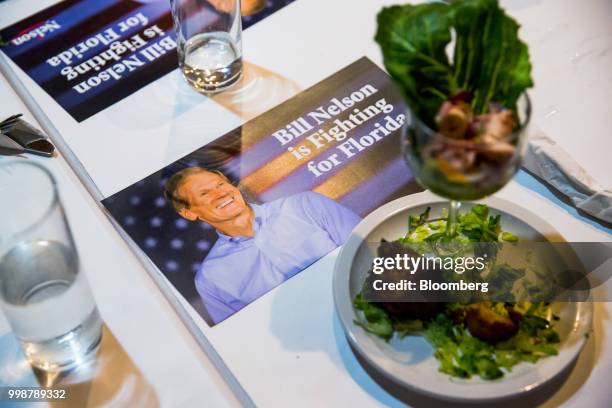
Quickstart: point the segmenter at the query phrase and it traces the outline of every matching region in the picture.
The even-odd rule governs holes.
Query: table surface
[[[239,405],[231,392],[149,277],[83,187],[62,156],[53,159],[29,158],[45,164],[58,180],[60,192],[75,237],[82,262],[106,325],[100,366],[91,380],[84,383],[74,380],[72,406],[216,406]],[[601,0],[578,2],[570,0],[501,1],[523,26],[521,35],[530,44],[536,85],[531,95],[534,103],[533,122],[564,148],[603,186],[612,187],[612,167],[606,155],[610,150],[610,125],[612,80],[612,2]],[[546,406],[578,406],[590,401],[595,407],[611,399],[608,375],[612,370],[612,303],[597,303],[595,307],[594,331],[571,373],[545,393],[538,394],[530,403]],[[543,210],[567,238],[574,241],[611,241],[610,231],[580,216],[527,174],[522,172],[498,195],[517,202],[533,203],[532,211]],[[0,385],[35,385],[37,380],[23,358],[7,323],[0,314]],[[432,402],[414,395],[380,387],[359,365],[346,366],[355,380],[382,405],[396,405],[399,398],[412,406]],[[0,27],[52,0],[22,1],[8,0],[0,4]],[[28,120],[35,121],[4,78],[0,77],[0,117],[22,111]],[[346,342],[341,354],[351,353]]]

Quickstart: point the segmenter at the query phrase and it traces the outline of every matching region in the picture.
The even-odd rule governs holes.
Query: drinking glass
[[[220,91],[232,85],[240,78],[242,71],[242,51],[241,36],[242,32],[240,6],[240,0],[170,0],[178,47],[179,67],[186,81],[196,90],[203,93],[212,93]]]
[[[85,276],[80,269],[79,259],[58,194],[55,180],[45,168],[28,160],[0,161],[0,305],[24,351],[26,358],[33,366],[46,371],[63,371],[73,368],[93,356],[99,347],[102,333],[102,323]]]
[[[531,105],[527,94],[523,94],[518,100],[514,115],[517,123],[512,132],[501,140],[481,138],[469,139],[448,137],[430,127],[408,109],[408,119],[404,128],[402,151],[417,180],[422,186],[443,197],[450,199],[446,238],[453,238],[457,232],[457,216],[462,200],[478,200],[494,193],[506,185],[519,169],[526,146],[526,130],[530,121]]]

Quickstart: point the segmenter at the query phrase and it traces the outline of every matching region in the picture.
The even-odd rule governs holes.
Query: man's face
[[[183,181],[177,191],[180,197],[182,197],[190,203],[189,207],[181,210],[180,215],[188,219],[193,221],[197,219],[213,224],[221,222],[228,221],[237,217],[248,210],[248,206],[243,197],[240,191],[229,182],[218,174],[206,171],[202,171],[190,175]]]

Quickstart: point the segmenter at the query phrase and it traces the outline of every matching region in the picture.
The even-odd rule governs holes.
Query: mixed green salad
[[[465,303],[366,302],[363,291],[354,298],[354,307],[361,312],[362,317],[354,322],[367,331],[387,341],[396,336],[400,338],[410,335],[423,335],[434,348],[434,355],[440,363],[440,371],[454,377],[467,378],[477,375],[486,380],[498,379],[520,362],[535,362],[544,357],[557,354],[557,348],[560,338],[553,325],[560,318],[552,314],[550,303],[519,302],[469,301]],[[458,220],[458,234],[452,239],[468,243],[497,243],[518,241],[518,237],[509,232],[502,231],[500,215],[490,215],[487,205],[475,205],[467,212],[460,214]],[[428,207],[421,215],[409,217],[408,233],[394,242],[414,249],[422,245],[420,253],[430,251],[432,245],[445,240],[446,219],[432,219]],[[524,276],[525,271],[502,265],[491,266],[487,280],[493,282],[502,276],[506,285]]]

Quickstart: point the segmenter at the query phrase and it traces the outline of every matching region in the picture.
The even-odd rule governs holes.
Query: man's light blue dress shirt
[[[311,192],[305,192],[260,205],[250,204],[254,211],[254,237],[229,237],[218,232],[219,238],[203,262],[195,278],[195,285],[211,318],[215,324],[223,320],[297,273],[345,242],[353,228],[360,220],[358,215],[327,197]]]

